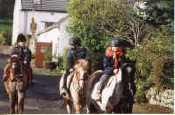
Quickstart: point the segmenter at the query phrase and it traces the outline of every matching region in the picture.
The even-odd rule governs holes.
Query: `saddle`
[[[122,78],[121,77],[121,68],[118,73],[118,74],[110,76],[104,83],[103,85],[102,83],[103,86],[101,90],[102,90],[101,95],[104,95],[105,94],[109,96],[110,95],[111,96],[113,94],[116,84],[121,82]],[[99,80],[98,82],[96,82],[92,92],[92,96],[91,94],[92,99],[97,100],[95,99],[99,96],[97,96],[98,92],[98,88],[97,88],[99,84]],[[107,93],[109,94],[106,94]]]

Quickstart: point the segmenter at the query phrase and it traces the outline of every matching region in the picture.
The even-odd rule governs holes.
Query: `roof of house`
[[[22,0],[22,10],[24,10],[31,11],[29,10],[42,11],[57,12],[66,12],[66,6],[68,2],[68,0],[36,0],[36,3],[35,1],[34,3],[35,0]]]

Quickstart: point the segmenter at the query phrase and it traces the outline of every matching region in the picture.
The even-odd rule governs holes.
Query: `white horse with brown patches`
[[[87,113],[105,113],[103,112],[110,113],[132,113],[133,99],[135,92],[134,75],[135,71],[133,65],[134,64],[128,63],[121,69],[120,67],[118,74],[110,77],[102,91],[101,96],[101,100],[96,100],[97,91],[97,87],[99,83],[99,80],[101,76],[103,73],[104,72],[100,70],[93,73],[90,77],[89,82],[88,80],[87,95],[86,101],[87,107]]]
[[[86,101],[85,97],[86,82],[88,79],[89,66],[89,62],[88,61],[84,59],[80,59],[75,62],[74,71],[68,75],[67,80],[67,85],[69,84],[71,85],[67,86],[68,88],[68,94],[64,95],[63,96],[64,102],[66,106],[67,110],[68,113],[72,113],[73,112],[73,108],[74,108],[74,112],[76,113],[80,113],[85,105],[85,99]],[[60,81],[60,84],[62,83],[64,79],[63,80],[63,76]],[[61,90],[61,86],[60,85],[60,90]]]

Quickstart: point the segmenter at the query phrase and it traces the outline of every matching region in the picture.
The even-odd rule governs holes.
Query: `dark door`
[[[36,58],[35,63],[36,67],[40,68],[44,67],[44,61],[45,57],[44,59],[45,53],[47,48],[51,48],[52,50],[52,44],[50,43],[38,42],[36,45],[36,56],[35,60]]]

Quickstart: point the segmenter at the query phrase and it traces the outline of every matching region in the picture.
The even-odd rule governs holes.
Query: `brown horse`
[[[73,109],[74,107],[75,113],[80,113],[82,109],[85,105],[85,96],[86,82],[88,78],[89,68],[89,61],[88,61],[84,59],[79,59],[81,60],[77,60],[74,67],[74,71],[68,76],[68,80],[66,81],[70,82],[69,90],[68,94],[67,94],[63,96],[64,102],[66,106],[68,114],[69,113],[73,112],[72,111],[72,107]],[[60,82],[62,82],[61,80]]]
[[[24,104],[25,92],[27,88],[28,81],[27,72],[25,68],[22,64],[22,62],[20,62],[18,56],[16,55],[12,55],[10,59],[10,68],[9,73],[10,71],[7,81],[4,82],[5,89],[8,95],[10,104],[10,113],[22,113],[24,109]]]

